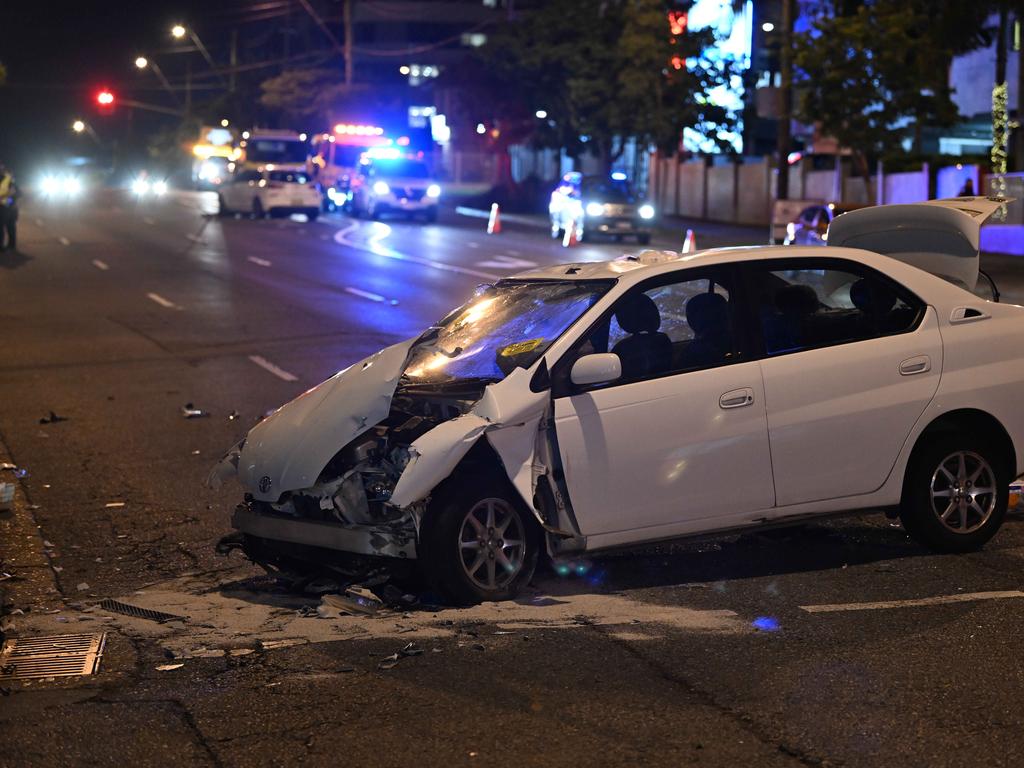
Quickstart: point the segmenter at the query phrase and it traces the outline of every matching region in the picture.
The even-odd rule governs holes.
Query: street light
[[[86,125],[83,120],[77,119],[72,124],[72,130],[77,133],[82,133],[86,129]]]
[[[171,35],[176,39],[180,39],[184,37],[186,33],[185,27],[179,24],[175,24],[171,29]]]
[[[225,118],[220,121],[221,126],[227,128],[230,124],[230,123],[228,119]]]
[[[537,110],[535,113],[535,117],[538,119],[546,119],[548,114],[545,110]]]
[[[150,64],[145,56],[140,56],[135,59],[135,66],[139,69],[145,69]]]
[[[775,30],[775,25],[771,22],[764,22],[762,25],[762,29],[765,33],[769,33]]]

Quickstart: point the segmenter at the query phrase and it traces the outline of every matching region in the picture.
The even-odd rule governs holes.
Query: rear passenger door
[[[914,295],[875,271],[849,260],[806,258],[772,260],[744,265],[751,313],[749,322],[760,335],[767,414],[777,505],[782,506],[871,493],[881,487],[887,478],[908,435],[937,390],[942,363],[942,346],[935,312]]]

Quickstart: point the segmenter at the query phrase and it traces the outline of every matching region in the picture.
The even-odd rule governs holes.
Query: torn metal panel
[[[485,430],[492,426],[488,420],[474,413],[469,413],[441,424],[425,434],[410,446],[410,461],[401,475],[391,497],[391,504],[400,507],[405,507],[424,498],[443,480],[447,478]]]
[[[415,340],[411,339],[387,348],[346,369],[282,407],[257,425],[249,434],[242,449],[238,466],[239,481],[258,500],[275,501],[286,491],[307,488],[315,484],[321,471],[340,448],[375,425],[386,417],[408,352]]]
[[[534,458],[539,425],[543,415],[539,414],[524,423],[487,431],[487,439],[500,458],[512,484],[521,495],[528,508],[534,509],[533,501],[534,489],[536,479],[534,471]]]
[[[238,505],[232,517],[232,526],[243,533],[265,539],[366,555],[376,555],[408,559],[416,559],[416,531],[413,525],[360,525],[319,521],[258,512],[249,505]]]

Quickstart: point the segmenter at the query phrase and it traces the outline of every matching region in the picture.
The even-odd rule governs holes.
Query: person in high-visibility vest
[[[1,161],[0,164],[0,251],[8,250],[17,251],[17,241],[16,226],[18,214],[17,203],[17,187],[13,175]]]

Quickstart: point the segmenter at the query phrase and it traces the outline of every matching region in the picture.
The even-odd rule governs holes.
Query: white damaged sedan
[[[1024,471],[1024,308],[990,302],[971,292],[978,278],[979,225],[1005,200],[962,198],[923,204],[867,208],[840,216],[831,225],[827,248],[759,247],[708,250],[685,256],[653,252],[602,263],[570,264],[536,270],[487,286],[419,337],[387,348],[327,380],[261,421],[214,469],[214,481],[237,475],[246,495],[231,519],[252,559],[278,567],[311,562],[342,564],[382,558],[417,560],[424,578],[446,599],[459,603],[511,598],[530,578],[542,551],[556,556],[693,535],[785,524],[819,516],[883,510],[900,517],[910,535],[937,551],[958,552],[978,548],[997,532],[1006,513],[1009,483]]]

